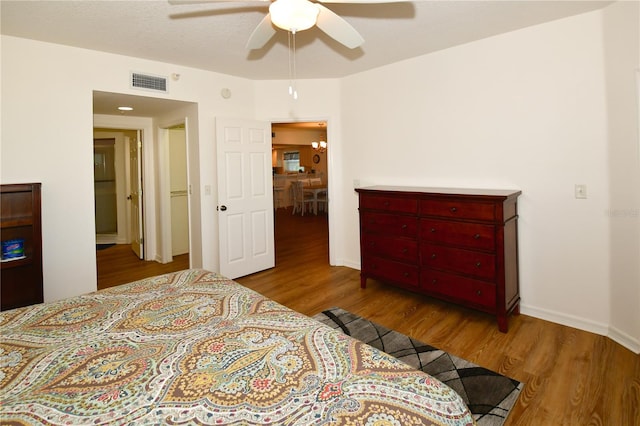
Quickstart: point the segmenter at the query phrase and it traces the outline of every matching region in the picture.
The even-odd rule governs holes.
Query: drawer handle
[[[409,251],[408,250],[406,247],[402,249],[402,253],[405,254]]]
[[[481,290],[477,290],[476,293],[477,296],[481,296],[482,294]]]
[[[436,231],[436,229],[435,228],[431,228],[430,231],[431,233],[435,233]]]
[[[403,274],[405,278],[409,277],[410,274],[408,272],[404,272]]]
[[[437,285],[438,281],[437,283],[437,279],[432,279],[432,285]]]
[[[450,210],[452,213],[456,213],[457,212],[457,208],[455,207],[451,207]]]
[[[480,238],[480,234],[476,234],[472,237],[477,240]]]
[[[385,201],[384,204],[385,207],[387,207],[391,204],[387,201]]]
[[[405,230],[405,228],[406,230],[408,226],[407,225],[407,224],[402,224],[401,227],[401,229]]]
[[[375,242],[371,242],[369,243],[370,247],[375,247],[376,245],[376,243]]]
[[[482,267],[481,266],[481,262],[477,261],[479,262],[476,262],[475,266],[478,268]]]
[[[434,259],[436,258],[436,254],[434,253],[432,253],[431,258]]]

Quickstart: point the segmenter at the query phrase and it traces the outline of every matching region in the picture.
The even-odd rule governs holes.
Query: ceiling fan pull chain
[[[289,88],[289,93],[294,99],[298,98],[296,86],[296,55],[295,38],[296,30],[292,28],[288,33],[289,67],[289,77],[290,81]]]
[[[296,31],[292,29],[293,49],[293,97],[296,101],[298,97],[297,90],[297,82],[296,55]]]
[[[287,34],[288,38],[288,56],[289,78],[289,95],[293,96],[293,86],[292,65],[292,56],[291,39],[292,35],[290,30]]]

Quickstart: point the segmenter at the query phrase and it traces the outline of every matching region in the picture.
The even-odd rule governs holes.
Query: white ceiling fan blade
[[[320,11],[316,23],[317,27],[334,39],[347,47],[353,49],[360,46],[364,41],[363,37],[346,21],[329,9],[318,3],[316,3]]]
[[[387,3],[404,2],[408,2],[411,0],[318,0],[319,2],[326,3],[341,3],[348,4],[353,3],[368,4]]]
[[[172,5],[186,5],[197,4],[216,3],[220,3],[227,2],[225,3],[234,2],[267,2],[271,0],[168,0],[168,3]]]
[[[246,48],[253,50],[262,48],[276,33],[276,31],[272,24],[270,14],[267,14],[254,30],[249,38],[247,43]]]

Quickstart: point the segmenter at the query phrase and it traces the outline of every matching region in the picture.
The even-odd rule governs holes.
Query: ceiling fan
[[[407,0],[320,0],[316,2],[309,0],[196,0],[169,0],[169,4],[187,4],[217,2],[253,2],[270,3],[268,7],[269,11],[252,33],[246,45],[247,49],[261,49],[276,33],[276,27],[283,29],[294,34],[316,26],[329,36],[345,46],[351,49],[361,46],[365,39],[345,20],[321,3],[383,3],[402,2]]]

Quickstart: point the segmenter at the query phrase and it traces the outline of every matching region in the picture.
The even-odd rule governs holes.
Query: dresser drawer
[[[418,263],[418,254],[417,241],[404,238],[397,238],[373,234],[363,234],[362,248],[367,254],[376,255],[382,257],[387,257],[413,263]]]
[[[433,268],[470,275],[481,278],[492,280],[496,278],[495,269],[495,255],[486,253],[469,250],[453,248],[424,242],[421,246],[421,264]]]
[[[470,303],[492,309],[496,307],[496,288],[494,284],[490,283],[471,279],[426,268],[423,268],[421,272],[420,285],[421,289],[431,293],[445,296]]]
[[[473,202],[452,200],[434,200],[429,199],[420,201],[420,214],[423,216],[427,215],[432,216],[438,216],[448,218],[472,219],[492,221],[497,220],[496,208],[496,204],[490,203]]]
[[[492,225],[486,225],[471,223],[429,219],[420,219],[420,238],[424,240],[483,250],[491,251],[495,251],[495,237],[496,227]]]
[[[419,281],[419,269],[417,265],[412,265],[372,256],[365,256],[362,260],[362,272],[363,274],[388,280],[393,283],[400,284],[404,286],[417,288]]]
[[[361,223],[362,229],[366,232],[371,232],[396,236],[416,238],[418,229],[418,221],[417,217],[399,215],[365,212],[361,212]]]
[[[385,196],[370,195],[361,195],[359,204],[361,208],[403,213],[411,213],[416,214],[418,210],[418,201],[414,198],[393,197]]]

